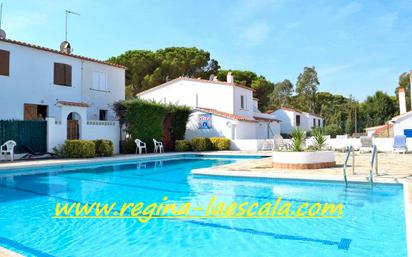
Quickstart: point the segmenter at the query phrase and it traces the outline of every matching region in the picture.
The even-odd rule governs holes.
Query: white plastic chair
[[[143,154],[142,153],[143,148],[147,154],[146,142],[145,144],[143,141],[142,141],[138,139],[135,139],[136,149],[136,154],[137,154],[139,150],[139,154]]]
[[[162,142],[158,141],[155,139],[153,139],[154,147],[154,152],[157,153],[157,152],[162,153],[164,152],[164,148]]]
[[[14,161],[14,147],[17,145],[15,141],[11,140],[8,141],[4,143],[4,144],[0,146],[0,153],[3,157],[3,154],[10,154],[10,160],[13,161]],[[3,158],[6,159],[6,157]]]

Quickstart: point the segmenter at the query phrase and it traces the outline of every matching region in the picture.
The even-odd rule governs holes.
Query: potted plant
[[[325,150],[326,146],[326,138],[323,134],[323,131],[319,128],[312,129],[312,144],[306,148],[306,142],[309,141],[306,137],[306,133],[302,130],[298,128],[293,131],[290,145],[284,150],[280,151],[278,150],[273,152],[273,159],[272,164],[274,168],[289,169],[316,169],[336,166],[335,156],[334,152]]]

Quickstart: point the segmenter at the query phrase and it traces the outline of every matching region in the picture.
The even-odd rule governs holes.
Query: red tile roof
[[[79,59],[83,60],[97,63],[111,66],[119,68],[126,69],[126,67],[124,66],[108,62],[95,59],[78,55],[64,53],[57,50],[40,46],[24,42],[8,39],[1,39],[0,37],[0,41],[17,45],[33,48],[39,50],[50,52]]]
[[[76,102],[62,101],[58,101],[59,104],[67,106],[83,107],[88,107],[90,106],[86,103]]]
[[[197,79],[185,77],[179,77],[175,79],[174,79],[159,85],[146,90],[139,93],[135,96],[138,96],[145,93],[150,92],[158,88],[164,87],[178,81],[189,81],[207,83],[216,84],[228,86],[234,86],[242,88],[253,91],[254,92],[255,90],[249,87],[235,83],[230,83],[222,81],[207,80],[201,79]]]
[[[392,128],[393,126],[393,124],[386,124],[382,126],[376,130],[373,134],[378,135],[382,132],[385,132],[383,131],[388,130]]]
[[[244,116],[232,114],[216,110],[217,109],[203,108],[196,108],[196,110],[198,110],[202,112],[205,112],[209,113],[222,117],[234,120],[244,121],[249,122],[257,122],[255,119]]]
[[[281,122],[280,120],[273,118],[263,117],[253,116],[255,120],[260,121],[272,121]]]

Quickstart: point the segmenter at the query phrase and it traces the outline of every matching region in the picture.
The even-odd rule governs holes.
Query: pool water
[[[102,165],[71,167],[62,172],[60,168],[42,168],[43,172],[38,174],[2,175],[0,179],[0,246],[28,256],[191,256],[216,256],[220,257],[233,256],[274,257],[315,256],[363,256],[406,256],[406,238],[403,193],[401,185],[385,185],[351,184],[346,188],[343,183],[327,182],[201,176],[189,174],[191,170],[241,161],[244,157],[226,158],[219,157],[185,156],[176,159],[141,162],[109,163]],[[177,203],[191,202],[197,204],[207,202],[213,196],[224,202],[268,202],[280,196],[294,203],[332,202],[344,204],[343,218],[339,219],[196,219],[185,220],[165,219],[153,219],[144,224],[134,219],[52,219],[57,202],[141,202],[161,202],[164,196]]]

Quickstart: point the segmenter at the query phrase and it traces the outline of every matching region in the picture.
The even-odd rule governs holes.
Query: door
[[[67,139],[71,140],[75,140],[79,139],[79,121],[77,120],[67,120]]]
[[[24,104],[24,120],[37,120],[37,105],[33,104]]]

